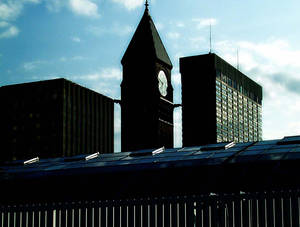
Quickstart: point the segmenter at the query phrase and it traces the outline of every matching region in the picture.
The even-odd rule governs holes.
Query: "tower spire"
[[[149,7],[148,0],[146,0],[145,5],[147,11],[148,9],[148,5]]]

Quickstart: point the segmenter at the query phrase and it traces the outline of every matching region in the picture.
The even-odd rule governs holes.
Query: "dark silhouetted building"
[[[0,88],[1,106],[0,120],[1,124],[0,132],[1,134],[1,147],[0,160],[26,159],[38,156],[42,158],[71,156],[79,154],[96,153],[94,152],[107,153],[113,153],[114,144],[114,105],[113,100],[86,88],[64,79],[50,80],[28,83],[4,86]]]
[[[164,146],[168,148],[173,147],[173,90],[171,82],[171,75],[172,63],[167,53],[152,19],[146,6],[144,14],[123,57],[121,62],[123,66],[123,79],[121,85],[121,135],[122,151],[131,151]]]
[[[190,146],[229,141],[242,142],[257,141],[262,139],[262,120],[261,116],[262,94],[262,87],[222,59],[215,54],[210,53],[204,55],[185,57],[180,59],[180,67],[182,86],[182,119],[183,141],[183,146]]]

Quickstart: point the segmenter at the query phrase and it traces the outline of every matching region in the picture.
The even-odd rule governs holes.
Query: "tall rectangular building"
[[[0,127],[1,145],[0,160],[28,159],[36,156],[43,158],[71,156],[79,154],[85,154],[98,152],[103,153],[113,153],[114,121],[114,104],[112,99],[95,92],[65,79],[55,79],[51,80],[4,86],[0,88],[1,111],[0,116],[1,129]]]
[[[262,96],[262,87],[215,54],[210,53],[204,55],[185,57],[180,59],[180,69],[182,85],[182,114],[183,146],[193,146],[227,141],[244,142],[262,140],[262,118],[261,114]]]

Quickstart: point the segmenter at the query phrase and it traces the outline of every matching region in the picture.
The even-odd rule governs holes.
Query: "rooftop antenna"
[[[237,47],[237,68],[239,71],[239,49]]]
[[[213,52],[212,51],[212,34],[211,23],[211,19],[210,21],[210,48],[209,53]]]

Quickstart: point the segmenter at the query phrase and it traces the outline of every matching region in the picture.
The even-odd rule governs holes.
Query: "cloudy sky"
[[[254,80],[261,84],[264,90],[263,109],[263,139],[274,139],[289,135],[300,134],[300,28],[300,0],[283,1],[275,0],[254,0],[250,1],[224,0],[197,1],[193,0],[149,0],[150,6],[150,12],[167,50],[174,66],[172,73],[172,82],[175,89],[174,96],[176,104],[181,102],[180,91],[179,57],[201,54],[209,52],[209,25],[212,24],[212,51],[236,66],[238,49],[240,70]],[[122,77],[120,60],[144,11],[144,0],[0,0],[0,86],[11,84],[63,77],[113,98],[120,98],[120,89],[119,85]],[[176,124],[175,131],[175,146],[181,146],[181,113],[179,109],[175,113]],[[116,138],[115,148],[118,152],[120,145],[120,108],[116,105],[115,118],[116,124],[115,128]]]

